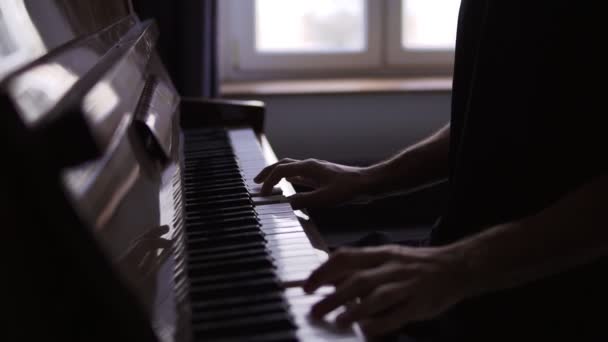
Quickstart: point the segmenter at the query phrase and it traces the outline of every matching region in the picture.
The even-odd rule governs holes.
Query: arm
[[[293,183],[310,187],[313,191],[293,195],[290,199],[292,206],[297,209],[305,207],[331,205],[346,201],[359,195],[374,194],[416,186],[447,175],[448,169],[448,158],[450,129],[448,124],[432,136],[408,148],[391,159],[369,167],[354,167],[342,165],[311,159],[302,161],[290,159],[284,159],[262,170],[254,180],[259,183],[263,183],[262,193],[268,194],[279,181],[284,178]]]
[[[312,310],[313,316],[320,317],[341,305],[358,298],[362,299],[336,318],[339,324],[348,324],[357,321],[367,335],[381,335],[397,329],[405,323],[432,318],[462,300],[489,292],[517,286],[588,263],[602,256],[608,255],[608,236],[606,210],[608,199],[608,177],[601,177],[581,187],[535,215],[518,221],[499,225],[467,239],[443,247],[413,248],[394,246],[360,249],[346,249],[335,254],[323,265],[313,273],[304,285],[306,291],[311,292],[323,285],[331,284],[336,286],[336,291],[315,305]]]
[[[564,197],[553,205],[537,214],[520,221],[500,225],[447,247],[445,251],[458,261],[467,278],[476,281],[468,281],[465,286],[467,295],[477,295],[490,291],[513,287],[590,262],[599,257],[608,255],[608,219],[605,212],[608,207],[608,177],[601,177],[583,186]]]
[[[438,131],[420,142],[407,148],[395,156],[385,161],[384,161],[365,169],[372,181],[369,193],[380,193],[397,189],[405,189],[429,182],[440,178],[447,177],[448,169],[448,161],[450,137],[450,125],[448,124]]]

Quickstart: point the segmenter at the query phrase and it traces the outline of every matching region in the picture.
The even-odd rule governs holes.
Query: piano
[[[155,22],[139,20],[129,0],[1,0],[0,5],[0,108],[2,164],[0,177],[5,181],[0,214],[5,233],[5,271],[4,311],[9,320],[2,333],[10,340],[43,340],[218,341],[362,341],[358,328],[338,329],[330,321],[312,321],[307,315],[311,305],[333,289],[325,288],[313,295],[305,295],[299,285],[327,256],[325,244],[304,211],[294,211],[286,200],[295,190],[284,180],[266,197],[251,179],[265,166],[277,161],[263,130],[264,108],[261,102],[180,97],[155,50],[159,31]]]

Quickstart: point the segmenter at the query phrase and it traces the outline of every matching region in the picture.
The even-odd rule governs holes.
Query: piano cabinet
[[[262,196],[253,179],[262,168],[277,161],[264,131],[264,106],[261,102],[180,97],[157,53],[158,27],[151,21],[140,21],[128,0],[57,0],[39,1],[13,0],[0,2],[0,126],[7,133],[0,136],[3,157],[2,178],[10,180],[2,197],[1,216],[8,229],[11,259],[8,309],[14,320],[6,332],[22,341],[42,337],[46,340],[225,341],[362,340],[358,328],[338,329],[329,322],[311,322],[307,315],[311,305],[332,289],[325,288],[315,295],[305,295],[298,285],[327,257],[327,247],[305,212],[292,210],[287,198],[295,189],[283,180],[270,196]],[[23,19],[20,27],[14,19]]]

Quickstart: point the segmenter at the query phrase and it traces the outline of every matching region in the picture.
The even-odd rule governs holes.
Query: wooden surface
[[[452,85],[452,81],[451,77],[427,77],[423,78],[401,78],[397,79],[369,78],[345,79],[322,79],[266,81],[244,82],[225,83],[221,85],[221,92],[223,96],[257,95],[331,94],[340,93],[367,93],[390,92],[444,92],[451,91]]]

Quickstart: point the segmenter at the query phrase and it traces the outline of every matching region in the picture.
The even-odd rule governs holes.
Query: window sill
[[[231,97],[260,95],[306,95],[355,93],[380,93],[409,92],[449,92],[452,88],[452,77],[425,77],[423,78],[405,78],[395,79],[373,78],[343,79],[322,79],[300,80],[263,81],[245,82],[237,82],[223,83],[221,86],[221,95]]]

